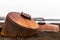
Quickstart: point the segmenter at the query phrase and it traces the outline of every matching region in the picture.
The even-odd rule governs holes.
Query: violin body
[[[39,29],[37,29],[41,32],[47,31],[48,32],[59,32],[59,26],[58,25],[50,24],[44,24],[43,22],[44,25],[39,24]]]
[[[36,34],[37,34],[37,30],[39,26],[38,25],[31,17],[32,16],[27,15],[26,13],[26,16],[24,12],[24,14],[17,12],[12,12],[8,13],[8,14],[5,21],[4,26],[2,28],[1,35],[6,36],[17,37],[15,36],[22,37],[30,37]]]

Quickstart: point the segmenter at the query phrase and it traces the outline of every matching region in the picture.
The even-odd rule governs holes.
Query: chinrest
[[[31,19],[31,15],[21,12],[21,16],[28,19]]]

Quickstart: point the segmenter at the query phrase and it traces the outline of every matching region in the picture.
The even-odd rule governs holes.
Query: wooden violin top
[[[30,20],[21,16],[21,13],[17,12],[10,12],[7,16],[10,20],[11,21],[17,24],[27,28],[36,29],[38,28],[38,24],[32,19]]]

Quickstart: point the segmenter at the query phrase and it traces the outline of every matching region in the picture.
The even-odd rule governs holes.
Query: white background
[[[2,16],[6,17],[6,15],[10,12],[14,11],[15,12],[21,12],[22,11],[29,14],[33,17],[38,17],[51,18],[59,18],[60,20],[60,0],[0,0],[0,16]]]

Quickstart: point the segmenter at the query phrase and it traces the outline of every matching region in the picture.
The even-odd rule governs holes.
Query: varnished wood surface
[[[19,12],[11,12],[8,14],[8,18],[12,19],[9,21],[11,21],[17,24],[27,28],[36,29],[38,28],[38,26],[34,20],[33,19],[29,20],[30,19],[23,18]]]
[[[53,32],[40,32],[39,34],[29,38],[21,38],[17,37],[13,38],[14,37],[8,37],[0,36],[0,40],[60,40],[60,32],[55,33]],[[56,24],[60,26],[60,23],[58,23]],[[53,23],[51,24],[55,24],[57,23]],[[1,22],[0,25],[2,25]]]
[[[38,33],[37,31],[38,27],[39,27],[37,23],[32,19],[25,18],[21,16],[21,13],[17,12],[9,12],[7,15],[4,25],[2,28],[1,35],[5,36],[16,37],[16,36],[21,37],[30,37]]]
[[[59,32],[59,25],[50,24],[46,23],[48,24],[40,25],[39,23],[39,30],[42,31],[48,31],[55,32]]]

